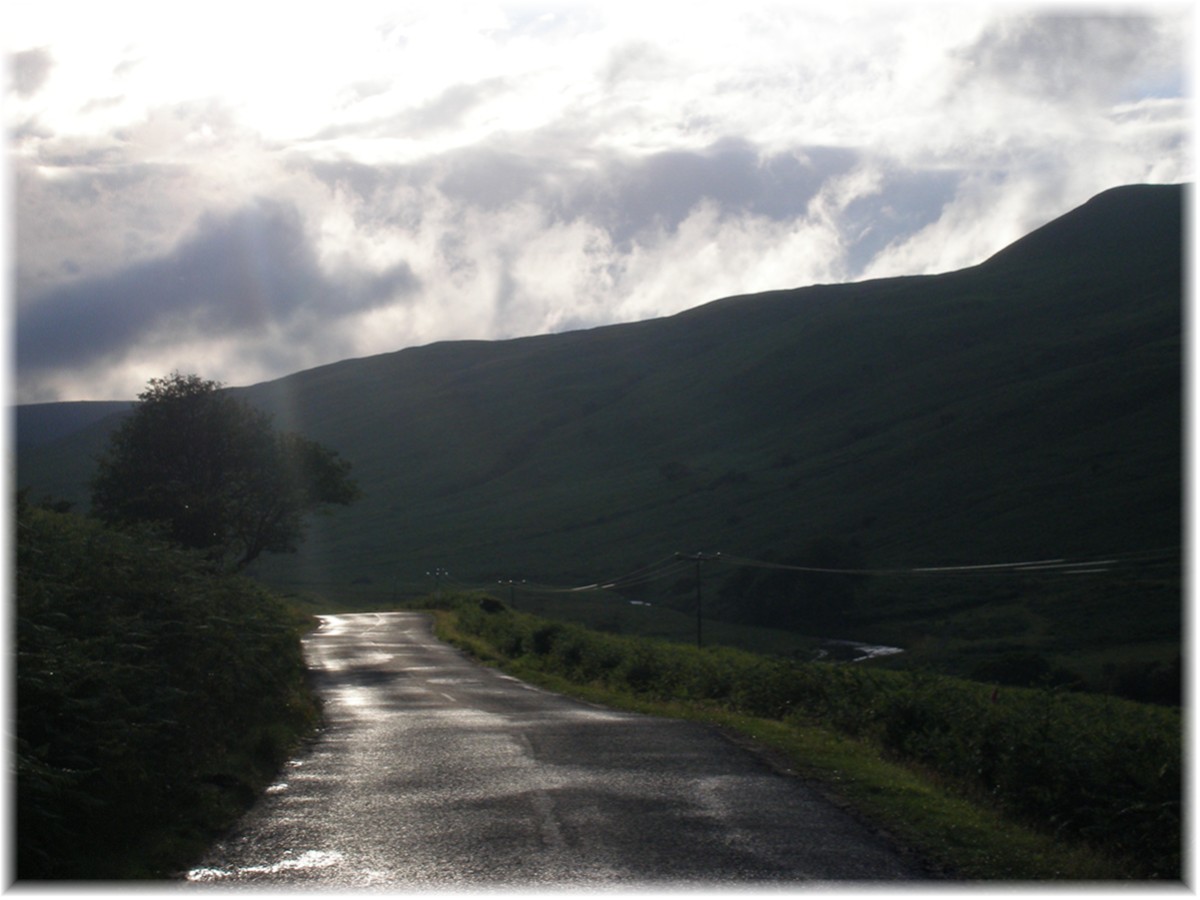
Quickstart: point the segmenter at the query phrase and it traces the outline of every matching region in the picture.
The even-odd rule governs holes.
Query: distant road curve
[[[431,888],[678,887],[912,880],[926,877],[917,864],[804,785],[706,726],[602,709],[529,686],[476,663],[433,637],[429,618],[418,612],[322,616],[322,626],[304,645],[326,704],[327,728],[311,748],[291,763],[285,775],[186,879],[198,885]]]

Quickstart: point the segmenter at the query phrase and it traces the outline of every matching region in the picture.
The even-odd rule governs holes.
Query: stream
[[[815,660],[822,661],[845,662],[857,662],[884,656],[892,655],[904,652],[901,648],[868,644],[862,641],[848,640],[835,640],[831,639],[823,642],[822,647],[816,651]]]

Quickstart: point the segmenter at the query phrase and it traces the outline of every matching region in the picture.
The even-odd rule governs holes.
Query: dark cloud
[[[35,48],[12,54],[10,62],[12,75],[12,86],[18,97],[27,99],[35,95],[45,83],[54,65],[53,59],[46,48]]]
[[[440,191],[454,202],[490,210],[497,209],[522,200],[544,203],[551,199],[556,187],[570,181],[572,177],[569,169],[560,161],[550,162],[539,155],[495,147],[477,147],[454,153],[441,160],[437,169],[429,169],[428,177],[436,182]]]
[[[53,367],[82,368],[98,360],[118,356],[130,346],[165,328],[177,329],[171,339],[194,336],[215,337],[228,334],[254,335],[270,325],[284,325],[302,316],[333,318],[376,306],[417,289],[417,278],[405,263],[382,273],[349,273],[334,280],[320,269],[295,209],[281,204],[259,202],[229,215],[204,217],[195,234],[166,256],[141,263],[106,277],[78,282],[22,303],[18,310],[16,325],[17,363],[22,373]]]
[[[968,63],[977,75],[1019,91],[1062,99],[1078,96],[1105,96],[1139,73],[1158,68],[1162,63],[1157,23],[1151,18],[1119,15],[1079,16],[1046,14],[999,19],[986,28],[973,44],[959,52],[959,57]]]
[[[468,113],[489,100],[505,92],[508,88],[507,79],[496,78],[477,83],[453,85],[425,104],[411,112],[405,119],[406,129],[424,133],[457,127]]]
[[[33,191],[30,181],[37,180],[37,188],[48,195],[49,203],[77,205],[96,202],[115,195],[138,190],[162,190],[171,183],[166,179],[179,178],[179,169],[168,164],[156,162],[129,162],[124,158],[117,159],[120,165],[100,167],[99,163],[113,157],[112,145],[95,141],[89,144],[60,142],[48,148],[37,159],[37,167],[63,167],[53,178],[40,177],[27,166],[17,165],[16,172],[23,183],[17,184],[20,191]]]
[[[698,204],[708,200],[718,205],[723,215],[756,215],[779,221],[800,217],[827,179],[850,170],[860,156],[854,151],[838,148],[810,147],[795,152],[762,156],[751,144],[738,140],[724,140],[702,151],[669,151],[634,161],[614,161],[606,170],[603,183],[592,186],[594,191],[608,196],[608,203],[602,204],[615,242],[625,243],[647,227],[675,230]]]
[[[385,221],[395,207],[395,198],[398,191],[414,183],[415,173],[411,166],[380,164],[367,164],[351,160],[312,160],[293,164],[292,170],[313,177],[332,192],[343,194],[351,200],[351,211],[357,225],[373,222]],[[417,208],[408,227],[417,228],[421,223],[421,209]]]
[[[8,139],[11,147],[18,147],[27,142],[43,140],[52,137],[53,132],[35,116],[27,116],[13,124],[8,131]]]
[[[859,197],[848,204],[842,214],[842,231],[847,247],[847,266],[850,272],[862,272],[873,258],[892,243],[912,235],[939,219],[947,205],[955,198],[963,176],[963,172],[950,170],[898,170],[887,173],[881,190]]]
[[[800,216],[827,178],[849,171],[860,158],[857,152],[844,148],[808,147],[792,152],[764,156],[749,142],[728,139],[701,150],[669,151],[638,158],[613,154],[599,159],[596,165],[580,166],[510,149],[482,148],[459,152],[442,160],[436,183],[451,201],[493,210],[520,201],[534,202],[562,220],[586,219],[605,227],[616,244],[625,245],[647,229],[675,230],[701,201],[711,201],[728,215],[753,214],[780,221]]]
[[[80,169],[89,170],[99,167],[113,167],[125,162],[127,155],[123,142],[107,137],[99,139],[66,137],[55,140],[45,141],[39,149],[38,160],[39,165],[63,169]]]

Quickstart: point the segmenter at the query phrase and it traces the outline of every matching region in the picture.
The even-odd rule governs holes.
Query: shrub
[[[656,648],[650,642],[642,640],[633,640],[628,643],[626,652],[620,662],[613,671],[613,679],[618,686],[622,686],[636,693],[646,693],[661,685],[663,670]]]
[[[550,623],[538,627],[532,632],[530,649],[533,654],[540,656],[545,656],[551,653],[554,642],[564,631],[563,626],[556,623]]]
[[[97,878],[160,873],[179,859],[169,860],[171,836],[225,823],[209,818],[210,811],[244,802],[255,780],[267,781],[296,735],[314,724],[316,713],[307,691],[297,623],[279,601],[245,579],[211,573],[196,556],[146,536],[113,531],[79,517],[19,505],[17,511],[16,658],[16,785],[17,873],[20,878]],[[229,787],[229,797],[214,787]]]

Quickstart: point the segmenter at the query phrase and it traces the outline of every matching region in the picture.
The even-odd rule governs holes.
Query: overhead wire
[[[571,587],[557,587],[542,585],[532,588],[543,592],[564,593],[576,593],[603,590],[623,589],[648,583],[674,575],[687,568],[687,564],[671,556],[639,568],[620,576],[588,584]]]
[[[874,568],[801,565],[749,558],[721,553],[711,554],[706,560],[736,566],[808,573],[862,576],[896,576],[1049,575],[1078,575],[1101,574],[1122,568],[1176,567],[1180,564],[1180,548],[1159,548],[1091,558],[1050,558],[990,563]],[[501,579],[487,584],[467,583],[444,572],[441,577],[462,590],[488,590],[504,585],[535,593],[568,594],[624,590],[690,572],[697,557],[674,554],[615,577],[581,585],[569,586],[552,585],[523,580]]]
[[[734,565],[804,572],[871,576],[936,575],[1019,574],[1043,573],[1050,574],[1091,574],[1105,572],[1117,567],[1174,563],[1178,556],[1178,549],[1163,548],[1158,550],[1133,552],[1113,555],[1102,558],[1078,559],[1054,558],[993,563],[885,568],[860,568],[807,566],[751,559],[721,554],[720,560]]]

